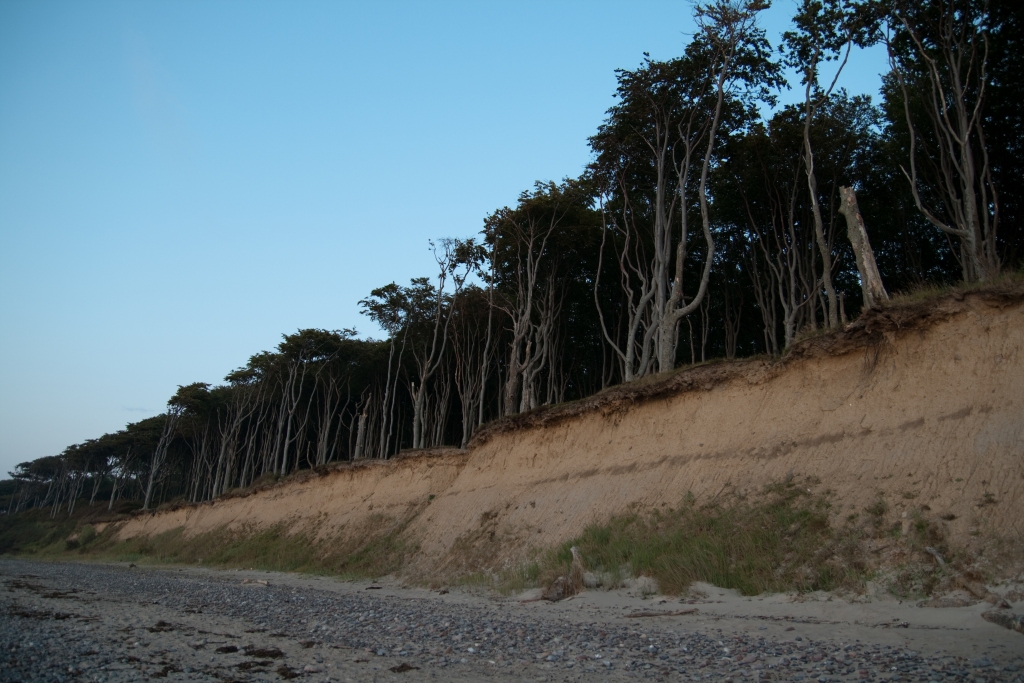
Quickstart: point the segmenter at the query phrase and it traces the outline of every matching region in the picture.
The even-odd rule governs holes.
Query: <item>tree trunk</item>
[[[148,511],[152,498],[154,486],[158,479],[157,475],[160,468],[165,460],[169,446],[174,437],[177,421],[181,413],[180,409],[173,408],[168,410],[163,432],[152,457],[143,509]]]
[[[365,441],[365,432],[367,416],[366,408],[359,414],[358,421],[356,441],[353,456],[353,460],[357,460],[362,458]]]
[[[840,187],[839,191],[841,201],[839,211],[846,219],[849,239],[853,248],[861,281],[865,309],[875,308],[879,303],[890,299],[883,285],[869,240],[862,215],[859,210],[854,189],[850,187]]]
[[[89,506],[93,506],[99,490],[101,484],[105,476],[102,472],[96,472],[97,475],[93,483],[93,488],[90,499]]]
[[[810,79],[806,87],[806,103],[805,122],[803,134],[804,138],[804,162],[815,233],[815,239],[822,262],[822,284],[825,290],[827,301],[825,316],[828,329],[836,329],[839,325],[837,296],[832,279],[832,272],[833,268],[830,249],[826,241],[818,194],[814,163],[814,156],[810,138],[810,132],[811,124],[814,113]]]

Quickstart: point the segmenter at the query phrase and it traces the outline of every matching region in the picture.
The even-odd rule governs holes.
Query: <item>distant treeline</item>
[[[694,9],[698,30],[680,57],[618,71],[617,101],[590,140],[593,161],[579,178],[539,183],[484,219],[480,236],[434,242],[434,273],[374,289],[361,303],[364,312],[388,334],[384,341],[359,339],[354,330],[300,330],[231,373],[219,387],[198,382],[180,387],[163,414],[16,467],[0,490],[7,513],[35,506],[72,512],[77,500],[136,500],[147,508],[171,500],[204,501],[259,480],[343,460],[390,457],[402,449],[466,445],[479,425],[502,416],[587,396],[608,386],[712,358],[783,353],[800,331],[836,329],[866,304],[865,257],[854,252],[847,226],[864,222],[885,288],[902,291],[918,283],[983,282],[1020,266],[1024,249],[1019,190],[1024,184],[1021,10],[1016,3],[969,0],[866,2],[803,0],[782,45],[773,50],[754,21],[761,4],[744,0],[713,0]],[[891,60],[880,106],[863,96],[850,96],[821,75],[846,64],[852,47],[885,44]],[[775,108],[776,93],[790,86],[805,95],[799,104]],[[787,85],[781,74],[789,67],[801,80]]]

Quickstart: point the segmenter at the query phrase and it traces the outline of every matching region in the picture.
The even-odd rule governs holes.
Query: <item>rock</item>
[[[998,610],[991,610],[984,612],[981,616],[985,620],[1011,630],[1024,634],[1024,615],[1020,615]]]
[[[814,631],[815,637],[753,633],[713,634],[698,628],[672,634],[669,622],[660,619],[644,623],[640,629],[625,611],[599,623],[548,616],[564,610],[517,610],[516,614],[457,601],[411,602],[373,591],[332,594],[312,588],[292,588],[278,581],[259,591],[235,581],[183,576],[157,569],[134,573],[95,566],[24,563],[46,583],[98,591],[138,603],[143,611],[159,596],[161,609],[182,612],[182,624],[172,618],[175,628],[147,632],[138,649],[132,646],[148,624],[157,623],[157,614],[117,622],[118,629],[97,620],[88,629],[71,619],[38,618],[39,606],[0,621],[0,680],[81,680],[105,677],[108,683],[124,683],[149,675],[205,680],[211,654],[220,666],[237,669],[245,680],[270,680],[279,668],[288,675],[318,682],[350,666],[363,673],[352,680],[366,680],[372,654],[398,658],[387,667],[411,657],[422,658],[424,669],[466,668],[467,681],[482,679],[476,668],[489,662],[517,666],[528,663],[565,674],[580,672],[581,680],[608,681],[630,675],[656,677],[680,675],[688,682],[693,679],[751,683],[785,681],[812,683],[821,675],[831,682],[864,680],[891,683],[985,679],[988,683],[1016,681],[1013,666],[990,654],[998,666],[901,649],[837,642]],[[214,618],[245,619],[246,626],[202,640],[203,631],[190,631],[184,622],[201,609]],[[287,645],[313,646],[308,657],[283,668],[281,657],[244,661],[226,651],[234,647],[269,656],[272,645]],[[141,653],[166,658],[165,671],[129,655]],[[1,591],[0,609],[17,595]],[[520,597],[541,600],[544,591],[538,589]],[[653,609],[650,616],[679,612]],[[1008,610],[1000,615],[1003,621],[1014,616]],[[17,658],[4,660],[8,649]]]
[[[601,576],[592,572],[583,572],[583,586],[589,589],[593,589],[601,587],[603,583]]]

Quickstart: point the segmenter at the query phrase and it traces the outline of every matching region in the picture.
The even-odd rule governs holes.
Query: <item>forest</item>
[[[275,349],[255,354],[218,384],[184,383],[169,399],[164,413],[18,466],[0,486],[0,513],[45,507],[54,517],[86,504],[149,509],[168,503],[205,501],[295,472],[343,461],[389,458],[404,450],[467,446],[481,425],[502,417],[593,395],[607,387],[715,359],[781,355],[801,336],[840,328],[890,295],[925,284],[984,283],[1021,268],[1024,252],[1018,189],[1024,185],[1024,53],[1021,6],[1004,0],[801,0],[780,45],[771,45],[756,20],[765,0],[706,0],[693,8],[697,30],[679,57],[618,70],[615,102],[589,140],[592,159],[580,177],[539,182],[484,218],[480,234],[431,241],[436,268],[402,283],[382,283],[359,303],[364,314],[387,333],[383,340],[360,338],[355,330],[302,329],[285,335]],[[890,58],[880,103],[837,87],[837,71],[857,68],[854,49],[882,44]],[[787,88],[801,94],[797,104],[778,107],[777,98]]]

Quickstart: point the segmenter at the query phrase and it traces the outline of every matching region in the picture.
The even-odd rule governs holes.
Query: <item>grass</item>
[[[398,520],[381,515],[372,516],[358,529],[342,530],[334,537],[320,537],[315,528],[295,531],[282,524],[266,528],[242,527],[188,535],[179,527],[153,536],[119,540],[115,538],[118,524],[111,524],[98,533],[93,525],[85,521],[96,511],[87,509],[69,518],[66,514],[50,520],[49,510],[32,510],[0,519],[0,554],[14,554],[46,560],[123,561],[139,563],[198,565],[227,568],[249,568],[334,575],[345,578],[375,578],[398,572],[417,547],[407,541],[403,533],[410,519]]]
[[[295,531],[283,524],[261,529],[250,528],[222,529],[185,537],[181,527],[150,537],[133,539],[101,545],[91,554],[96,557],[159,563],[190,564],[228,568],[245,568],[333,575],[345,578],[375,578],[395,573],[401,569],[406,559],[417,548],[405,540],[402,533],[407,524],[379,515],[367,521],[365,530],[329,538],[318,537],[315,530]]]
[[[0,515],[0,554],[14,553],[51,555],[91,544],[98,535],[93,525],[102,522],[123,518],[125,513],[136,508],[136,504],[129,502],[118,503],[114,512],[108,512],[106,503],[99,503],[90,508],[84,501],[79,501],[79,505],[72,517],[62,510],[52,519],[50,508],[28,510],[12,515]],[[65,540],[73,536],[70,544]]]
[[[1008,287],[1012,287],[1024,281],[1024,269],[1019,270],[1006,270],[991,281],[968,283],[961,281],[943,284],[923,282],[907,289],[891,295],[891,302],[885,305],[922,302],[929,301],[951,292],[963,293],[993,289],[997,290]]]
[[[693,582],[702,581],[750,595],[776,591],[832,590],[842,587],[860,587],[867,573],[856,559],[858,536],[851,528],[836,532],[829,526],[828,501],[790,483],[769,487],[755,500],[736,499],[717,505],[697,505],[690,496],[674,509],[630,513],[611,518],[607,523],[591,525],[578,536],[532,562],[500,575],[498,585],[506,591],[550,582],[556,576],[568,574],[572,559],[570,548],[576,545],[588,570],[602,576],[604,585],[615,585],[630,576],[649,576],[656,579],[663,594],[684,594]]]

